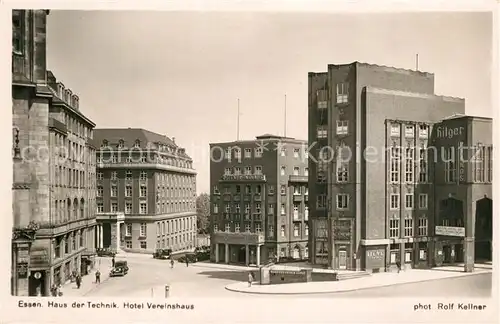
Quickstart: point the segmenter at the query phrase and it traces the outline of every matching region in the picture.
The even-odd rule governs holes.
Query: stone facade
[[[13,250],[12,295],[49,295],[51,285],[69,280],[72,271],[85,274],[94,252],[95,200],[95,149],[92,141],[94,124],[79,111],[78,98],[56,81],[54,75],[46,69],[46,28],[47,10],[12,10],[13,25],[12,82],[14,149],[13,168]],[[29,258],[25,258],[27,246]],[[32,230],[34,235],[25,235]],[[26,259],[28,264],[25,273]]]

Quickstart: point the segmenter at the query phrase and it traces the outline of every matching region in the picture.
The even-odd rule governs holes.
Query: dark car
[[[109,276],[112,277],[121,276],[125,276],[126,274],[125,268],[121,267],[114,267],[110,272]]]
[[[97,251],[96,252],[98,257],[113,257],[117,254],[114,251],[108,248],[99,248],[95,250]]]
[[[119,261],[115,261],[115,265],[114,269],[122,269],[125,276],[128,273],[129,269],[127,262],[128,261],[121,260],[117,260]]]
[[[195,250],[196,257],[197,261],[202,261],[209,260],[210,258],[210,246],[203,246],[201,247],[197,247]]]
[[[170,249],[157,249],[153,254],[153,258],[160,259],[168,259],[170,256],[172,252],[172,250]]]

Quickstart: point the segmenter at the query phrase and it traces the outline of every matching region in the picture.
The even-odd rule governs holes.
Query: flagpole
[[[286,128],[287,118],[287,110],[286,101],[287,97],[286,99],[286,93],[284,99],[285,100],[284,105],[284,137],[286,137],[286,133],[287,127]]]
[[[240,101],[238,97],[237,102],[237,141],[239,141],[239,136],[240,120]]]

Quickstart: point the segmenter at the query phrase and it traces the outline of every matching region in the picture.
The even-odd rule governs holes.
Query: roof
[[[457,113],[447,117],[443,118],[442,121],[465,118],[468,119],[476,119],[487,120],[491,121],[492,119],[491,117],[475,116],[470,115],[462,114]]]
[[[276,135],[271,134],[267,133],[259,136],[256,136],[256,139],[260,140],[261,139],[283,139],[294,140],[295,138],[288,137]]]
[[[109,145],[118,145],[121,139],[125,147],[133,147],[138,140],[141,148],[146,149],[149,143],[158,143],[174,148],[180,148],[173,140],[166,136],[140,128],[96,128],[94,131],[94,141],[100,145],[106,140]],[[181,153],[183,151],[179,151],[180,155],[189,158],[189,156]]]

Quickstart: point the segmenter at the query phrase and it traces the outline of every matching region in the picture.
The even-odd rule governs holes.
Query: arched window
[[[77,219],[78,217],[78,201],[76,197],[73,202],[73,219]]]
[[[66,216],[64,220],[65,221],[67,221],[71,219],[71,201],[68,197],[67,202],[67,206],[66,213],[68,213],[64,216]]]
[[[81,198],[80,203],[80,217],[81,219],[85,218],[85,202],[83,198]]]

